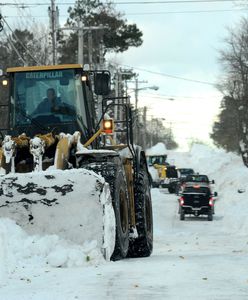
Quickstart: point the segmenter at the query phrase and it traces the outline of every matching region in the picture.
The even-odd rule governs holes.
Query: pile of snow
[[[47,265],[55,267],[61,267],[82,266],[92,261],[97,262],[103,260],[103,255],[109,261],[114,249],[115,241],[115,219],[109,187],[102,177],[89,170],[78,169],[62,171],[61,170],[24,174],[0,176],[0,252],[0,278],[6,270],[13,269],[13,266],[25,264]]]
[[[151,176],[153,181],[155,182],[159,182],[160,179],[159,176],[158,170],[152,166],[148,166],[148,170]]]
[[[90,242],[85,242],[82,246],[73,244],[63,239],[56,235],[28,235],[20,226],[16,225],[14,221],[9,219],[1,218],[0,221],[0,236],[1,240],[0,247],[0,282],[9,274],[13,272],[17,268],[24,268],[29,266],[36,267],[79,267],[88,265],[97,264],[104,261],[102,254],[97,246],[97,242],[93,240]]]
[[[178,167],[193,168],[195,172],[209,175],[210,180],[215,180],[215,184],[213,185],[213,189],[218,192],[218,196],[216,204],[216,211],[215,220],[221,220],[217,225],[222,227],[223,232],[231,232],[237,234],[247,234],[248,230],[247,205],[248,191],[248,169],[243,164],[241,157],[233,153],[227,153],[225,150],[212,148],[208,146],[204,145],[195,144],[192,148],[190,152],[171,152],[167,155],[174,158]],[[240,190],[244,190],[244,193],[239,193]]]
[[[165,144],[160,142],[161,143],[158,143],[154,146],[146,150],[146,154],[147,156],[158,155],[165,155],[167,154],[167,150]]]

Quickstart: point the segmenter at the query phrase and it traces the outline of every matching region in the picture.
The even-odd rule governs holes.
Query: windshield
[[[86,120],[86,115],[83,98],[83,94],[81,78],[80,74],[76,74],[75,69],[70,69],[66,70],[36,71],[14,73],[14,84],[11,97],[12,111],[11,120],[14,127],[17,125],[26,125],[31,123],[33,119],[44,125],[56,123],[63,123],[75,121],[79,115],[81,120]]]
[[[193,174],[194,173],[193,169],[188,169],[184,168],[186,169],[179,169],[179,170],[181,174],[182,175],[186,175]]]
[[[208,183],[209,181],[208,177],[205,175],[188,175],[186,178],[187,181],[194,182],[204,182]]]
[[[157,164],[164,165],[166,164],[166,160],[167,156],[149,156],[148,159],[148,164],[150,165]]]
[[[210,195],[210,191],[209,188],[205,187],[191,186],[190,187],[186,187],[184,190],[184,193],[202,193],[208,195]]]

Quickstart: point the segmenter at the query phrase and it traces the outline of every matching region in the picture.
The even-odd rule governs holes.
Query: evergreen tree
[[[225,150],[239,153],[239,122],[238,124],[239,118],[239,111],[236,106],[237,102],[231,97],[227,96],[223,98],[221,106],[221,111],[219,115],[219,120],[214,123],[213,128],[213,133],[210,135],[216,145],[225,149]]]
[[[91,34],[92,38],[92,55],[94,64],[98,64],[100,59],[100,50],[103,45],[103,56],[108,52],[125,52],[130,46],[137,47],[143,43],[142,37],[142,33],[138,28],[136,24],[128,24],[126,19],[118,12],[117,12],[112,4],[108,3],[103,3],[97,0],[78,0],[73,8],[69,7],[69,17],[67,21],[67,25],[77,27],[81,24],[86,27],[93,26],[100,26],[104,29],[96,30],[92,30]],[[60,45],[59,50],[61,63],[77,63],[78,35],[75,31],[68,35],[62,34],[59,39],[60,41]],[[89,54],[88,56],[89,48],[89,31],[84,31],[84,62],[89,64]]]

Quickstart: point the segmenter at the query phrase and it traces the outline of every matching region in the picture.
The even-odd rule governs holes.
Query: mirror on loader
[[[110,92],[110,78],[111,80],[110,72],[108,71],[96,71],[94,75],[94,86],[95,94],[98,95],[107,96]]]

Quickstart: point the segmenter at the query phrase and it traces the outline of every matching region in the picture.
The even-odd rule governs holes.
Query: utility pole
[[[106,28],[107,27],[101,26],[96,26],[84,27],[82,22],[79,22],[77,27],[69,27],[59,28],[62,30],[73,30],[78,31],[78,63],[83,65],[84,63],[84,35],[86,32],[87,31],[98,30],[102,30]],[[89,48],[90,53],[89,54],[89,60],[91,55],[91,62],[92,60],[92,46],[90,51],[90,49]]]
[[[92,31],[93,30],[89,29],[88,34],[88,51],[89,63],[91,69],[93,65],[93,46],[92,35]]]
[[[135,80],[135,110],[137,113],[138,105],[138,86],[139,82],[138,81],[138,77],[136,77]]]
[[[101,37],[101,41],[99,47],[100,47],[99,52],[99,67],[100,71],[102,69],[104,69],[104,55],[103,40]]]
[[[143,109],[143,127],[144,131],[143,142],[143,148],[145,149],[147,145],[147,108],[146,105]]]
[[[138,108],[138,93],[140,89],[139,88],[139,83],[147,83],[147,81],[139,81],[137,75],[134,82],[135,84],[134,92],[135,94],[135,109],[137,112]],[[130,81],[128,82],[132,82],[134,81]]]
[[[53,65],[57,64],[57,36],[58,24],[58,20],[59,12],[58,7],[55,6],[55,0],[51,0],[51,5],[48,9],[50,21],[51,34],[52,40],[52,61]]]
[[[78,28],[72,28],[78,30],[78,64],[82,64],[83,66],[84,60],[84,31],[83,24],[84,23],[80,22],[79,21]]]
[[[119,97],[119,87],[120,73],[118,68],[116,69],[115,78],[115,97]],[[119,106],[115,105],[114,108],[114,118],[117,119],[118,119],[119,111]]]

